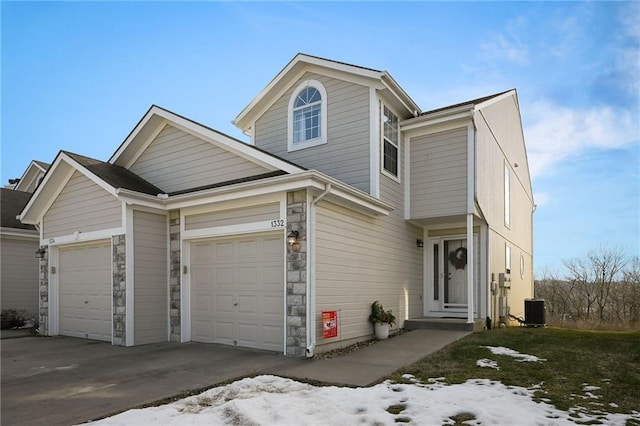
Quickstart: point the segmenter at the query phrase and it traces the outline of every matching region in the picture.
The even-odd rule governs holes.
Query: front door
[[[427,250],[425,292],[426,296],[425,316],[466,317],[468,306],[467,275],[469,269],[467,262],[467,239],[460,236],[430,238]],[[478,296],[479,263],[475,261],[474,295]],[[476,260],[479,256],[479,246],[476,235],[474,235]]]
[[[458,312],[466,312],[467,308],[467,248],[466,239],[442,239],[442,259],[438,259],[443,268],[439,285],[441,289],[441,307],[443,311]]]

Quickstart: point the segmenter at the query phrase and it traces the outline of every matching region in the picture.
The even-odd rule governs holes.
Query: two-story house
[[[394,312],[401,326],[425,318],[458,318],[471,326],[504,320],[508,313],[522,314],[524,299],[532,296],[532,193],[516,92],[511,91],[424,113],[388,73],[299,53],[233,121],[250,139],[248,144],[153,105],[107,162],[61,151],[20,217],[23,222],[39,226],[42,247],[47,249],[40,291],[40,321],[42,332],[105,340],[127,346],[161,341],[212,342],[272,350],[302,357],[371,337],[370,306],[375,299]],[[337,313],[337,337],[323,338],[321,313],[328,310]]]

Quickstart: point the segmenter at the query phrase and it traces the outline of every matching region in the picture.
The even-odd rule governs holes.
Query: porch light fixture
[[[293,245],[297,243],[299,234],[298,231],[294,230],[292,230],[287,236],[287,242],[289,245]]]
[[[38,259],[43,259],[45,255],[46,251],[44,248],[39,248],[35,253],[35,257]]]
[[[422,239],[417,239],[416,242],[416,244],[418,248],[422,248],[424,247],[424,243]]]

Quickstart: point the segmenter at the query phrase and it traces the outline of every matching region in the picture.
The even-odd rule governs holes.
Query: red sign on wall
[[[323,337],[324,339],[337,337],[338,333],[337,315],[337,311],[322,311],[322,323]]]

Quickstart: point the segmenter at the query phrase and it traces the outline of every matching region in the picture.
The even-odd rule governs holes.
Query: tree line
[[[585,257],[562,260],[567,271],[562,275],[546,270],[540,279],[535,279],[535,297],[545,299],[546,319],[549,325],[599,329],[640,329],[640,257],[631,256],[622,248],[600,248],[589,251]]]

